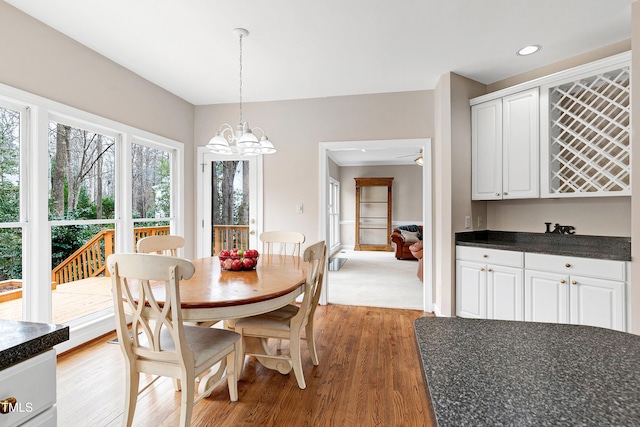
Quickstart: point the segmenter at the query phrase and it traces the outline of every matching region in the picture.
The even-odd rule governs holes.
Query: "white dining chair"
[[[264,248],[263,251],[266,254],[274,254],[298,256],[300,255],[301,244],[305,242],[306,238],[303,233],[292,231],[267,231],[260,234],[259,238],[263,243]]]
[[[304,286],[304,296],[299,306],[291,304],[276,310],[260,315],[238,319],[235,323],[235,331],[241,334],[243,339],[239,353],[238,367],[241,371],[244,363],[244,356],[249,355],[284,360],[292,367],[300,389],[306,388],[302,365],[300,344],[302,339],[306,340],[313,364],[317,366],[319,362],[315,344],[313,319],[320,296],[322,288],[326,255],[326,246],[324,241],[320,241],[306,248],[302,258],[307,262],[307,277]],[[266,346],[266,339],[272,338],[290,341],[290,354],[271,354],[267,356],[245,352],[244,339],[248,337],[260,338]],[[304,328],[305,338],[301,338],[301,333]]]
[[[155,235],[153,236],[148,236],[143,238],[138,241],[136,247],[138,253],[152,253],[177,256],[177,249],[184,247],[185,240],[182,236],[172,235]]]
[[[227,380],[231,402],[238,400],[237,382],[238,372],[237,365],[241,335],[229,330],[183,325],[179,288],[179,280],[191,278],[195,270],[194,264],[187,260],[169,256],[149,254],[113,254],[108,257],[107,264],[111,277],[118,341],[125,358],[125,373],[126,381],[123,426],[132,425],[138,395],[140,372],[173,378],[177,390],[182,389],[180,417],[180,426],[189,426],[194,404],[211,393],[222,381]],[[196,378],[226,358],[227,365],[225,374],[207,389],[201,391],[194,401]],[[152,283],[165,298],[164,304],[158,304],[152,292]]]

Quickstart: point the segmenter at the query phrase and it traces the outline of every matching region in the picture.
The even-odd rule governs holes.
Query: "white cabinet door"
[[[577,276],[570,276],[570,303],[571,323],[576,324],[602,327],[621,331],[625,331],[624,290],[624,283],[620,282]]]
[[[535,198],[539,197],[539,102],[538,87],[530,90],[503,97],[503,115],[502,164],[503,172],[502,199]]]
[[[472,200],[495,200],[502,199],[502,99],[498,99],[479,104],[471,107],[472,121]]]
[[[456,315],[461,317],[470,318],[486,318],[486,268],[484,264],[459,260],[456,264]]]
[[[523,269],[489,265],[487,267],[487,318],[491,319],[506,320],[524,320],[523,309]]]
[[[560,274],[528,270],[525,270],[524,296],[525,306],[524,320],[528,321],[559,323],[569,323],[569,291],[568,276]]]

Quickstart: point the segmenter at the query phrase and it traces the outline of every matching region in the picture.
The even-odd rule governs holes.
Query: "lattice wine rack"
[[[549,88],[549,191],[551,196],[556,195],[576,196],[583,195],[593,196],[600,195],[630,195],[631,154],[630,139],[630,67],[624,67]]]

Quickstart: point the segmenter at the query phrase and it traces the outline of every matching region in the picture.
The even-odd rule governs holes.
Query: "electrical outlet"
[[[297,204],[296,207],[296,213],[301,214],[303,213],[303,204]]]
[[[483,218],[480,216],[478,216],[477,219],[477,227],[483,227]]]
[[[471,216],[465,216],[465,229],[470,229],[471,227]]]

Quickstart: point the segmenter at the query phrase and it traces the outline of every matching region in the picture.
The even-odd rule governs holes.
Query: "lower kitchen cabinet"
[[[629,281],[628,262],[486,249],[475,247],[456,246],[456,315],[461,317],[576,324],[600,327],[622,331],[627,331],[627,288]]]
[[[0,372],[0,400],[8,402],[4,413],[0,414],[0,426],[6,427],[23,426],[43,426],[52,427],[57,425],[56,398],[56,352],[53,348],[1,371]]]
[[[518,252],[458,246],[456,253],[456,312],[457,316],[471,318],[484,318],[506,320],[523,320],[523,304],[522,300],[523,274],[523,254]]]
[[[626,263],[621,261],[595,260],[573,257],[537,254],[525,254],[525,320],[541,322],[566,323],[602,327],[626,332],[626,301],[625,294],[627,275],[626,271],[627,267]]]

